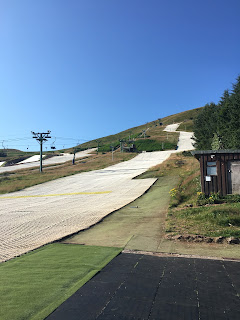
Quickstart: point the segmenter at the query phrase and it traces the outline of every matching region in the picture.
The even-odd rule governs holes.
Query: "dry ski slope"
[[[31,168],[35,167],[39,167],[40,160],[40,156],[36,155],[29,158],[15,165],[9,166],[7,167],[0,167],[0,173],[8,172],[23,169]],[[64,163],[68,161],[72,161],[73,157],[73,154],[65,153],[64,153],[59,156],[53,156],[52,158],[44,159],[43,157],[43,167],[45,166]],[[77,159],[85,157],[90,155],[91,153],[92,152],[96,150],[96,148],[92,148],[87,150],[76,153],[75,158]],[[1,166],[1,162],[0,165]]]
[[[125,162],[100,170],[78,174],[42,184],[17,192],[0,196],[0,203],[1,207],[0,218],[0,261],[5,261],[19,255],[53,241],[83,229],[87,228],[101,220],[105,216],[129,203],[141,195],[154,183],[155,179],[132,179],[149,168],[166,160],[175,150],[172,151],[152,152],[140,154],[130,161]],[[193,149],[190,140],[182,140],[180,135],[179,144],[188,148]]]

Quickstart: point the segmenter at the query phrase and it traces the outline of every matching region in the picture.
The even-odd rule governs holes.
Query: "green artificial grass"
[[[93,246],[86,246],[55,243],[57,244],[51,244],[32,252],[4,263],[0,264],[0,299],[1,303],[0,312],[0,320],[32,319],[43,319],[48,315],[76,291],[99,271],[117,255],[121,252],[120,248],[101,247]]]
[[[87,245],[96,245],[121,247],[132,250],[140,250],[157,252],[159,243],[161,242],[164,235],[165,219],[170,197],[169,190],[175,186],[179,178],[176,176],[165,176],[159,178],[147,193],[121,209],[105,218],[102,222],[69,238],[63,241],[66,243],[84,243]]]

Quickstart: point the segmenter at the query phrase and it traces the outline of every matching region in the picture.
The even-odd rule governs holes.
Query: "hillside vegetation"
[[[218,104],[211,103],[206,105],[201,111],[196,118],[194,122],[194,132],[196,143],[196,148],[200,150],[209,150],[232,149],[240,149],[240,118],[239,114],[240,108],[240,75],[236,81],[233,85],[231,91],[225,90]]]
[[[164,118],[163,119],[164,124],[167,125],[173,123],[179,123],[181,122],[180,126],[178,129],[178,131],[187,131],[192,132],[193,130],[193,124],[194,120],[202,110],[204,108],[202,107],[198,108],[197,108],[189,110],[183,112],[168,116]],[[186,125],[186,129],[185,127]]]
[[[194,120],[202,110],[202,108],[197,108],[168,116],[164,118],[160,118],[154,121],[135,127],[125,130],[116,134],[89,141],[74,147],[68,149],[43,152],[44,155],[50,156],[58,154],[61,152],[68,152],[72,153],[92,148],[98,147],[99,152],[109,152],[120,148],[120,141],[122,141],[122,146],[124,151],[138,152],[147,151],[159,151],[172,149],[176,149],[179,134],[175,132],[168,133],[164,131],[165,126],[174,123],[181,123],[177,131],[186,131],[193,132],[193,124]],[[36,154],[40,154],[37,152],[27,152],[15,149],[0,149],[0,162],[4,162],[8,165],[14,164],[24,160]]]
[[[240,210],[239,195],[232,195],[221,200],[218,195],[214,194],[207,198],[201,193],[200,177],[199,162],[188,152],[172,154],[169,159],[158,165],[150,169],[138,178],[165,177],[178,176],[178,181],[175,186],[169,193],[171,198],[166,224],[166,233],[172,236],[179,235],[184,237],[200,235],[204,237],[240,237]],[[219,242],[224,241],[224,239],[220,239]]]
[[[168,116],[164,118],[160,118],[154,121],[146,123],[146,124],[128,129],[117,134],[104,137],[81,144],[74,148],[68,149],[69,152],[74,152],[91,148],[95,147],[99,147],[99,152],[108,152],[114,149],[120,148],[120,141],[121,139],[125,151],[128,151],[128,147],[132,146],[134,143],[134,147],[130,149],[132,152],[151,151],[156,151],[167,150],[176,148],[179,134],[176,132],[168,133],[164,131],[165,126],[174,123],[181,123],[177,131],[186,131],[193,132],[193,122],[200,112],[202,108],[198,108],[190,110],[186,111],[173,115]]]
[[[199,162],[188,153],[184,152],[183,154],[172,155],[170,159],[160,166],[153,169],[145,175],[155,174],[153,176],[179,174],[179,183],[170,192],[171,200],[166,227],[166,231],[176,235],[186,236],[191,235],[200,235],[205,237],[216,237],[218,242],[222,242],[224,237],[230,237],[227,243],[239,243],[239,239],[233,237],[240,237],[240,195],[228,195],[224,197],[214,193],[209,196],[207,196],[201,192]],[[207,105],[200,110],[194,121],[194,132],[197,148],[205,150],[234,149],[240,149],[240,118],[239,114],[240,106],[240,78],[239,76],[231,91],[226,90],[217,105],[213,103]],[[207,241],[215,241],[211,238]],[[220,241],[217,237],[221,237]]]
[[[80,159],[75,161],[74,167],[71,161],[64,164],[45,166],[41,174],[38,168],[32,168],[20,170],[13,172],[9,172],[0,174],[0,193],[7,193],[23,189],[27,187],[66,176],[86,171],[99,169],[133,158],[137,152],[148,151],[156,151],[170,149],[175,149],[177,145],[179,134],[178,132],[165,132],[164,129],[168,124],[183,121],[184,126],[191,130],[194,118],[198,114],[200,109],[196,109],[187,111],[161,119],[147,123],[144,125],[129,129],[114,135],[104,137],[98,140],[90,141],[73,148],[58,151],[44,152],[47,157],[58,154],[60,151],[71,152],[75,152],[86,149],[99,146],[99,151],[95,155]],[[2,149],[0,155],[0,161],[4,161],[8,165],[17,163],[35,154],[34,152],[25,152],[13,149]],[[134,144],[134,148],[128,150],[126,147],[121,153],[119,140],[123,140],[123,146],[127,147]],[[112,161],[111,149],[114,149],[114,156]]]
[[[36,154],[35,152],[28,152],[22,151],[15,149],[0,149],[0,162],[5,162],[6,165],[15,164],[28,158]]]

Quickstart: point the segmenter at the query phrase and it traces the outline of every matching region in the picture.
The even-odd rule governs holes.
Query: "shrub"
[[[178,188],[174,188],[169,191],[170,196],[172,201],[171,202],[170,207],[175,207],[180,204],[183,200],[184,199],[184,195],[183,190],[181,186],[176,187]]]
[[[7,156],[6,152],[2,151],[0,151],[0,157],[6,157]]]
[[[206,196],[204,193],[200,192],[198,192],[197,195],[198,195],[197,199],[196,204],[200,206],[208,204],[217,204],[222,203],[224,202],[222,197],[221,197],[219,193],[211,193],[210,196]]]
[[[240,195],[238,194],[228,194],[230,195],[226,195],[224,198],[225,202],[229,203],[233,203],[240,202]]]
[[[190,151],[183,151],[182,154],[184,157],[193,157],[193,156]]]
[[[104,145],[99,147],[98,151],[104,153],[104,152],[108,152],[112,151],[112,147],[113,145],[115,151],[119,146],[119,142],[115,142],[113,143],[106,144]]]
[[[224,196],[220,196],[220,194],[218,193],[211,193],[210,196],[206,196],[204,193],[200,192],[197,193],[198,196],[196,204],[200,206],[208,204],[212,204],[229,203],[235,203],[240,202],[240,195],[236,194],[232,194]]]
[[[138,152],[145,151],[151,152],[152,151],[158,151],[176,149],[176,144],[169,142],[160,142],[156,140],[150,139],[143,139],[135,141],[135,147]]]

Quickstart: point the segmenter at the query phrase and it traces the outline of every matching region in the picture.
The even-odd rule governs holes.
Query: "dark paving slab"
[[[184,305],[172,303],[159,302],[161,303],[154,305],[150,317],[146,319],[162,319],[169,320],[188,319],[199,319],[199,315],[197,306]]]
[[[227,273],[229,276],[230,280],[234,285],[237,292],[240,292],[240,268],[238,262],[225,262],[224,265],[225,268]]]
[[[133,319],[164,320],[235,320],[240,319],[240,263],[236,262],[182,258],[160,257],[138,254],[123,253],[111,261],[107,266],[53,312],[46,320],[82,320],[106,320],[110,319],[129,320]]]

